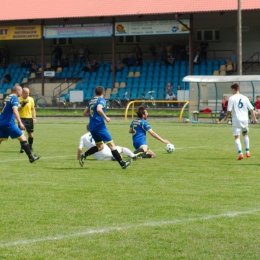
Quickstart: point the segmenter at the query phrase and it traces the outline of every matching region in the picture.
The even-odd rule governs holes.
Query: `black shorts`
[[[34,131],[34,127],[33,118],[21,118],[22,123],[23,123],[25,128],[28,133],[33,133]],[[19,123],[18,125],[21,130]]]

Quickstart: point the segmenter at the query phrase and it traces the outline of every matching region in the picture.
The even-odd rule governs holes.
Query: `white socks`
[[[135,156],[133,152],[127,148],[124,147],[123,149],[123,153],[130,157],[134,157]]]
[[[237,138],[236,140],[235,138],[235,143],[238,153],[241,154],[242,152],[242,148],[241,143],[239,138]]]
[[[246,151],[249,151],[249,139],[248,135],[243,136],[244,138],[244,143]]]

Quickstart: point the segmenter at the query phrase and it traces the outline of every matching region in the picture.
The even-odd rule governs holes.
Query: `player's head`
[[[12,93],[17,95],[19,98],[22,94],[22,90],[21,86],[17,85],[15,85],[12,89]]]
[[[103,87],[102,86],[98,86],[97,88],[96,86],[95,93],[97,96],[100,96],[105,94],[105,91]]]
[[[27,99],[28,95],[29,97],[30,92],[29,88],[23,88],[22,91],[22,97],[23,99]]]
[[[231,85],[231,89],[232,93],[235,93],[239,91],[239,85],[236,83],[235,83]]]
[[[137,111],[136,114],[137,112],[137,117],[141,119],[145,119],[146,120],[148,116],[148,113],[145,107],[144,106],[140,106]]]

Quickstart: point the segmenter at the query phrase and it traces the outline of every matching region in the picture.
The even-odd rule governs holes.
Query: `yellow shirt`
[[[34,108],[35,104],[34,103],[34,99],[32,97],[28,97],[29,102],[20,110],[19,111],[20,118],[32,118],[33,116],[32,112]],[[21,102],[25,100],[27,100],[20,97],[19,96],[19,101]]]

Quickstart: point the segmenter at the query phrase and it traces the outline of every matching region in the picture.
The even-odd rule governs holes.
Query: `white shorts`
[[[243,128],[239,127],[232,127],[233,135],[234,136],[239,136],[242,134],[240,133],[245,133],[249,132],[249,128],[247,127]]]
[[[97,160],[104,161],[110,161],[114,159],[114,158],[110,149],[104,153],[102,158],[97,159]],[[116,146],[116,150],[117,150],[120,155],[122,151],[122,147],[118,146]]]

